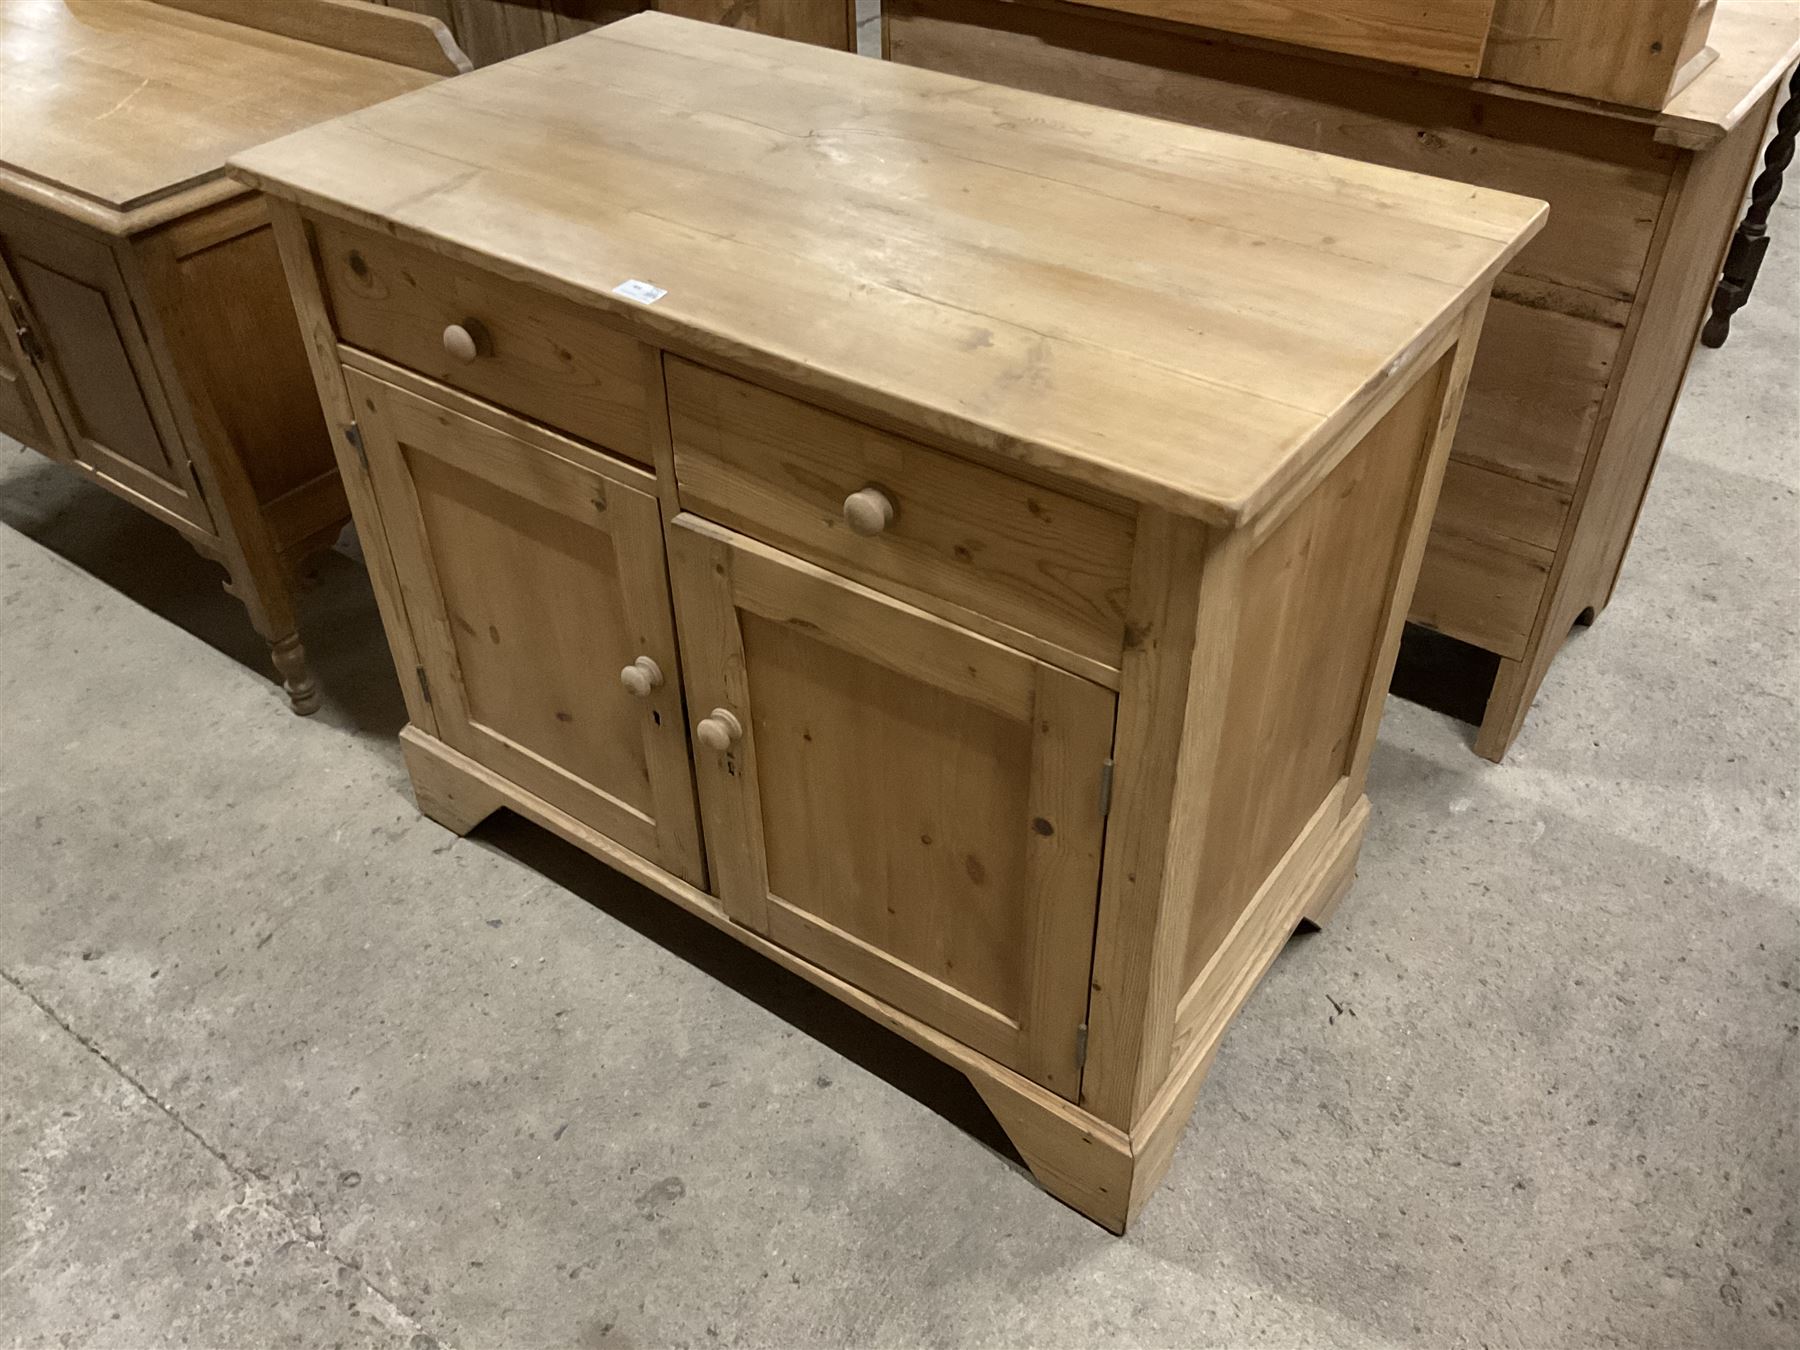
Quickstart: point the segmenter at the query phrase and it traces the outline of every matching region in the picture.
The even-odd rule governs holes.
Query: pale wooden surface
[[[1719,134],[1733,130],[1800,57],[1800,0],[1718,0],[1708,42],[1719,58],[1663,108],[1660,120],[1670,127]]]
[[[245,178],[332,213],[372,221],[634,318],[647,330],[894,414],[975,446],[1220,522],[1252,514],[1331,447],[1342,429],[1540,226],[1541,204],[958,80],[719,28],[645,15],[242,154],[233,161]],[[626,279],[646,280],[669,293],[647,308],[611,294]],[[834,316],[830,343],[819,342],[821,315]]]
[[[1597,3],[1593,0],[1499,0],[1481,71],[1490,78],[1576,94],[1612,103],[1649,108],[1661,107],[1680,66],[1687,60],[1687,40],[1691,29],[1704,29],[1704,12],[1696,23],[1697,0],[1631,0],[1627,3]],[[1415,64],[1397,54],[1384,57],[1398,64]]]
[[[1720,56],[1663,112],[1619,108],[1485,79],[1456,79],[1285,47],[1221,41],[1217,35],[1043,0],[888,0],[886,36],[894,59],[1033,89],[1546,198],[1550,223],[1499,275],[1414,599],[1412,618],[1504,658],[1478,749],[1497,759],[1516,733],[1540,678],[1575,618],[1605,603],[1691,341],[1684,320],[1646,325],[1673,286],[1693,306],[1711,285],[1741,198],[1746,138],[1758,139],[1771,91],[1800,52],[1800,5],[1791,0],[1720,0],[1711,30]],[[1584,483],[1616,472],[1597,463],[1623,453],[1635,463],[1621,507],[1599,510]],[[1598,583],[1565,584],[1562,561],[1577,549],[1606,558]],[[1705,203],[1693,202],[1691,181],[1708,184]],[[1737,166],[1725,173],[1712,165],[1721,155]]]
[[[642,701],[620,687],[618,670],[644,655],[673,670],[676,659],[653,478],[538,430],[527,440],[356,372],[348,377],[377,490],[408,508],[388,514],[388,540],[396,555],[441,734],[460,749],[504,769],[509,777],[687,880],[703,880],[678,690],[667,686]]]
[[[549,299],[522,286],[451,263],[437,255],[370,231],[339,227],[315,232],[322,279],[340,337],[357,347],[566,430],[640,462],[649,463],[648,400],[641,345],[589,310]],[[481,333],[468,360],[452,355],[445,337],[450,326]]]
[[[248,0],[154,0],[160,4],[339,50],[441,76],[465,73],[473,67],[444,24],[433,17],[364,0]]]
[[[224,160],[239,150],[431,82],[428,74],[142,0],[0,0],[0,173],[10,173],[122,214],[223,173]]]
[[[967,462],[691,363],[671,360],[668,364],[668,402],[681,501],[690,509],[873,584],[894,583],[923,589],[1116,669],[1124,628],[1123,599],[1131,563],[1131,517]],[[883,529],[858,535],[834,506],[878,484],[896,513]]]

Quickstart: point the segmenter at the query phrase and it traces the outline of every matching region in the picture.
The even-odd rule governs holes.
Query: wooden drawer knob
[[[648,698],[663,682],[663,675],[658,664],[650,656],[640,656],[631,664],[622,669],[620,679],[625,689],[635,697]]]
[[[696,728],[696,739],[706,748],[719,752],[728,750],[742,735],[742,725],[734,713],[722,708],[715,708],[710,715],[699,722]]]
[[[892,500],[878,487],[868,486],[847,496],[843,505],[843,517],[851,531],[861,536],[874,536],[885,530],[894,518],[895,510]]]
[[[445,352],[453,359],[462,363],[469,363],[491,350],[485,328],[478,320],[467,319],[460,323],[453,323],[444,329],[442,339]]]

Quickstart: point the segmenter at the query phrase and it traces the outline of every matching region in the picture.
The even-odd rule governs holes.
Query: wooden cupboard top
[[[654,14],[646,14],[254,149],[231,161],[245,180],[314,209],[373,225],[620,314],[673,350],[716,355],[948,439],[1224,524],[1251,514],[1302,473],[1431,345],[1542,223],[1544,205],[1527,199]],[[633,279],[668,292],[647,306],[613,293]]]
[[[434,81],[433,75],[142,0],[0,0],[0,183],[25,195],[68,200],[72,209],[122,233],[136,225],[128,214],[209,180],[223,181],[225,160],[236,151]]]

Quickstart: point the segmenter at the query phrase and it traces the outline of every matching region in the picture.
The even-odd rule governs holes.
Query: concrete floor
[[[1724,351],[1700,353],[1617,599],[1562,656],[1508,765],[1475,759],[1467,725],[1391,700],[1373,773],[1376,814],[1357,885],[1331,930],[1292,942],[1229,1035],[1164,1186],[1127,1240],[1115,1240],[1047,1197],[1006,1156],[962,1080],[534,829],[503,817],[461,842],[414,813],[393,736],[403,716],[362,572],[332,557],[306,607],[328,706],[310,722],[290,717],[235,606],[174,536],[24,452],[0,447],[0,1343],[33,1346],[1069,1345],[1793,1347],[1800,1343],[1800,596],[1799,209],[1786,205],[1757,298]]]

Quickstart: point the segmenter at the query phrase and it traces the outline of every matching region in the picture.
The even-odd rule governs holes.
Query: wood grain
[[[724,752],[696,751],[712,868],[729,911],[759,932],[1068,1098],[1078,1090],[1077,1026],[1083,1019],[1100,863],[1102,768],[1112,744],[1114,696],[1109,691],[999,646],[685,514],[670,531],[678,612],[682,615],[691,718],[723,706],[746,727],[741,741]]]
[[[1124,600],[1131,555],[1131,520],[1050,488],[1021,481],[691,363],[672,360],[667,370],[678,491],[686,508],[872,584],[902,582],[910,591],[939,596],[1116,669],[1124,631]],[[847,495],[881,483],[898,509],[891,525],[874,537],[860,537],[846,527],[842,509]]]
[[[1015,3],[1005,0],[895,0],[886,10],[893,60],[1243,136],[1543,199],[1551,208],[1541,233],[1508,265],[1508,272],[1619,299],[1634,293],[1670,168],[1641,126],[1619,124],[1587,110],[1553,108],[1485,95],[1460,84],[1424,82],[1391,67],[1338,65],[1310,55],[1231,44],[1177,28],[1152,28],[1078,7]]]
[[[1225,522],[1251,514],[1329,447],[1366,400],[1500,268],[1541,221],[1540,205],[888,65],[720,28],[644,14],[491,70],[261,148],[238,159],[240,172],[333,213],[389,220],[397,232],[438,248],[494,258],[562,293],[623,314],[666,342],[707,349],[1078,480]],[[802,361],[819,314],[841,315],[828,361]],[[668,289],[648,308],[611,294],[628,277]],[[928,203],[907,196],[925,163],[933,186]],[[1210,414],[1197,422],[1180,413],[1199,399]]]
[[[570,304],[544,299],[517,283],[373,233],[323,222],[316,231],[323,281],[339,336],[346,342],[468,392],[480,395],[640,462],[650,463],[647,398],[641,345],[605,320]],[[442,338],[447,325],[478,322],[491,349],[466,364],[447,355]]]
[[[221,177],[225,160],[234,152],[430,82],[435,76],[143,0],[8,0],[0,9],[0,167],[123,213],[194,184]]]
[[[279,4],[269,4],[264,0],[155,0],[155,3],[309,43],[440,76],[453,76],[473,68],[445,25],[433,17],[362,0],[284,0]]]
[[[563,457],[356,372],[348,377],[377,490],[408,508],[385,517],[441,733],[446,740],[687,879],[702,880],[679,688],[671,681],[641,700],[621,688],[619,671],[645,655],[672,673],[678,666],[660,547],[660,516],[650,475],[619,465],[607,469],[575,447]]]
[[[1498,0],[1481,73],[1489,78],[1584,96],[1605,102],[1660,110],[1669,96],[1678,70],[1702,44],[1712,14],[1710,6],[1695,0],[1639,0],[1623,5],[1594,4],[1589,0]]]
[[[1223,712],[1225,724],[1190,902],[1183,985],[1189,985],[1330,790],[1349,773],[1365,699],[1391,608],[1386,591],[1366,579],[1390,576],[1404,541],[1402,527],[1416,499],[1416,475],[1437,422],[1443,391],[1439,373],[1425,376],[1315,492],[1247,560],[1237,625],[1229,640],[1236,654]]]

